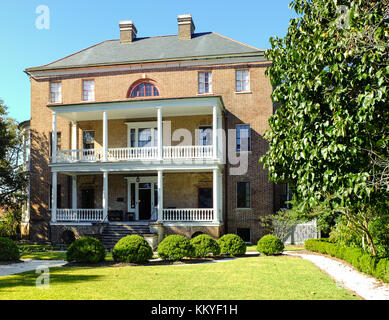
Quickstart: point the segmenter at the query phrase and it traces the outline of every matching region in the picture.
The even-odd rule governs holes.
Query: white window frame
[[[58,81],[52,81],[54,82],[50,82],[49,86],[50,98],[49,96],[50,102],[51,103],[62,103],[62,82]],[[57,89],[53,87],[57,86],[58,85]],[[54,96],[54,100],[53,98]],[[58,90],[55,90],[56,89]]]
[[[127,128],[127,147],[131,149],[131,129],[135,129],[135,138],[136,136],[135,144],[135,148],[139,147],[139,129],[151,129],[151,139],[152,137],[151,145],[152,147],[156,147],[155,135],[158,130],[158,124],[155,120],[155,122],[126,122]]]
[[[84,79],[86,80],[82,80],[82,101],[95,101],[95,80],[93,79]],[[88,88],[86,88],[86,84],[88,83],[93,83],[93,86],[90,86],[88,91]],[[85,94],[87,91],[88,95],[87,99],[84,97],[86,97]],[[90,93],[90,97],[89,95]]]
[[[247,124],[239,124],[237,125],[236,126],[236,139],[235,144],[236,152],[239,153],[247,152],[250,153],[252,152],[252,144],[251,129],[251,125]],[[248,149],[249,150],[238,150],[237,140],[238,138],[237,132],[238,134],[238,127],[242,127],[243,126],[247,126],[249,127],[248,134],[249,138]],[[242,139],[240,136],[240,140]],[[241,147],[239,148],[241,149]]]
[[[204,72],[199,72],[198,75],[198,94],[203,95],[212,94],[213,90],[212,82],[213,76],[211,71],[208,71]],[[205,80],[202,83],[201,80],[201,75],[204,75],[206,74],[210,75],[208,77],[209,81],[208,82],[209,86],[209,90],[207,93],[205,90],[205,86],[204,84],[204,92],[201,92],[201,85],[204,83],[205,84]],[[205,75],[204,77],[204,79],[205,79]]]
[[[236,70],[235,75],[235,91],[238,93],[251,92],[251,87],[250,74],[250,70],[248,69],[238,69],[240,70]],[[241,72],[247,72],[247,87],[246,90],[243,90],[243,86],[241,90],[238,90],[238,81],[241,81],[239,82],[244,83],[246,80],[243,80],[243,75],[241,80],[238,80],[238,73],[240,73]]]

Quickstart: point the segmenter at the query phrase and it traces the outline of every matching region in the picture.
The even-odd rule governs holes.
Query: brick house
[[[190,237],[199,233],[206,233],[218,238],[224,233],[238,233],[247,241],[256,242],[264,233],[258,218],[278,210],[279,195],[257,159],[266,152],[267,144],[262,138],[274,109],[271,99],[272,86],[264,73],[270,62],[265,60],[263,51],[230,39],[216,33],[195,33],[195,25],[190,15],[178,16],[178,35],[143,38],[137,38],[137,30],[132,21],[120,22],[120,40],[108,40],[44,66],[25,69],[31,81],[31,130],[29,224],[23,229],[24,236],[36,241],[62,242],[69,236],[100,235],[108,245],[122,235],[135,232],[145,234],[157,241],[167,234],[178,233]]]

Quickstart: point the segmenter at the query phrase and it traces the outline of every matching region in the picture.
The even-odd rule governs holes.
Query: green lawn
[[[240,299],[297,299],[301,300],[320,299],[358,299],[349,292],[337,286],[334,281],[309,262],[298,258],[282,256],[275,257],[248,257],[225,262],[199,265],[174,265],[156,266],[90,267],[79,268],[67,267],[50,269],[50,289],[39,289],[35,287],[37,274],[30,272],[0,278],[0,299],[59,299],[63,300],[78,299],[124,299],[133,300],[164,299],[168,300],[197,299],[201,300]]]

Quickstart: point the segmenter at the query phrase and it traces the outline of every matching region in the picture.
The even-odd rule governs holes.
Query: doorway
[[[151,218],[151,188],[149,189],[139,189],[139,220],[150,220]]]
[[[83,209],[94,209],[94,189],[83,189],[85,190],[81,190],[81,204]]]
[[[144,220],[148,221],[157,219],[157,192],[156,194],[157,186],[157,177],[152,176],[150,177],[127,177],[127,195],[128,199],[127,212],[135,217],[135,220]]]

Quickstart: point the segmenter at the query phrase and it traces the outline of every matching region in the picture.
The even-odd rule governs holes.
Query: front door
[[[139,189],[139,220],[150,220],[151,218],[151,188],[149,189]]]
[[[213,189],[211,188],[199,188],[198,191],[198,202],[199,208],[212,208],[213,206]]]
[[[93,209],[94,207],[94,189],[85,189],[81,191],[81,200],[82,208],[85,209]]]

